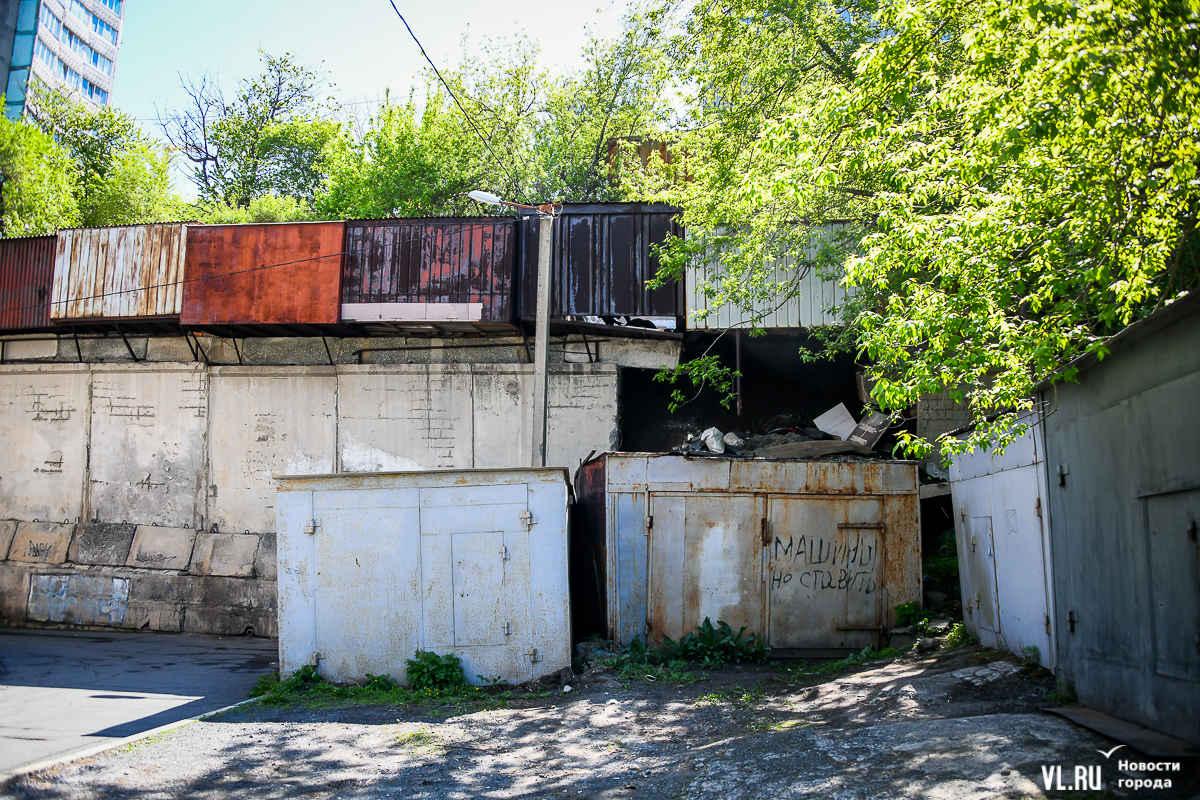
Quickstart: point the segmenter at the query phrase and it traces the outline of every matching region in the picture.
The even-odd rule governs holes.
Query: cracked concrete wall
[[[0,444],[8,454],[0,462],[0,518],[74,523],[86,520],[177,528],[216,529],[223,533],[274,533],[274,474],[323,474],[332,472],[529,466],[532,449],[532,366],[525,364],[415,364],[284,367],[207,367],[196,364],[85,364],[0,365]],[[604,364],[560,364],[551,368],[548,433],[551,465],[573,468],[591,451],[603,452],[617,446],[616,366]]]

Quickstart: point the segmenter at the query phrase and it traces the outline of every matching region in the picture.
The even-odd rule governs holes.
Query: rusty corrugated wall
[[[572,315],[660,317],[685,318],[684,287],[677,283],[651,291],[645,285],[657,272],[659,264],[651,249],[672,236],[682,238],[685,232],[675,218],[681,210],[670,206],[624,203],[609,204],[565,204],[554,223],[552,304],[551,315],[557,317]],[[537,273],[537,222],[535,217],[523,217],[521,221],[521,318],[531,319],[535,316]]]
[[[478,305],[478,322],[508,325],[514,321],[516,222],[510,218],[428,218],[350,221],[346,223],[342,303],[352,307],[345,318],[355,317],[356,308],[371,305],[409,304]],[[402,309],[380,308],[378,319],[411,319]],[[429,309],[423,319],[434,319],[437,309]]]
[[[53,286],[55,243],[57,237],[51,236],[0,239],[0,328],[5,330],[44,327],[50,323],[50,304]]]
[[[169,224],[64,230],[58,234],[54,265],[54,281],[51,316],[55,321],[98,317],[119,318],[174,316],[180,314],[187,225],[173,222]]]
[[[310,222],[237,225],[198,226],[188,230],[187,273],[189,281],[184,287],[181,323],[187,325],[232,324],[338,324],[344,222]]]

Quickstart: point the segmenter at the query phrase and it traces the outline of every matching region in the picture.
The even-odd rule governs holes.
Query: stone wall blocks
[[[42,522],[19,522],[8,553],[8,560],[28,563],[45,564],[61,564],[66,560],[75,528],[73,524],[66,524]]]
[[[277,536],[273,534],[264,534],[261,538],[255,562],[255,575],[259,578],[272,581],[277,580]]]
[[[16,532],[18,522],[15,520],[0,520],[0,561],[6,560],[12,540]]]
[[[68,552],[68,560],[73,563],[102,566],[119,566],[125,564],[130,554],[130,548],[137,526],[125,523],[113,523],[91,522],[79,526]]]
[[[259,545],[259,536],[255,534],[230,534],[201,532],[197,534],[190,564],[190,573],[198,575],[207,575],[241,577],[253,577],[255,558]]]
[[[150,526],[138,526],[131,545],[125,565],[132,567],[154,569],[187,570],[190,562],[196,531],[188,528],[169,528]]]
[[[10,562],[0,564],[0,619],[12,621],[25,621],[29,589],[29,575],[32,570],[28,567]]]

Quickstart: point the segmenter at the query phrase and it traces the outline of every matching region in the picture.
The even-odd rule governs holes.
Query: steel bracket
[[[320,521],[313,518],[304,528],[303,532],[308,535],[315,535],[318,530],[322,527]]]

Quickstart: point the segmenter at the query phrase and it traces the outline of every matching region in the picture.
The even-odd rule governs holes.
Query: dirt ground
[[[3,796],[21,798],[359,798],[563,798],[826,798],[830,800],[1022,798],[1200,797],[1195,765],[1185,764],[1171,791],[1117,790],[1117,762],[1098,753],[1117,744],[1043,711],[1054,680],[1042,670],[1023,668],[975,646],[929,655],[913,654],[861,666],[851,674],[800,677],[783,666],[734,666],[708,672],[704,681],[684,685],[620,680],[594,670],[578,678],[570,694],[556,687],[550,695],[515,692],[505,709],[356,706],[271,708],[253,705],[164,734],[152,740],[18,781]],[[1077,766],[1100,767],[1105,788],[1099,792],[1043,789],[1045,770],[1058,766],[1067,785]]]

